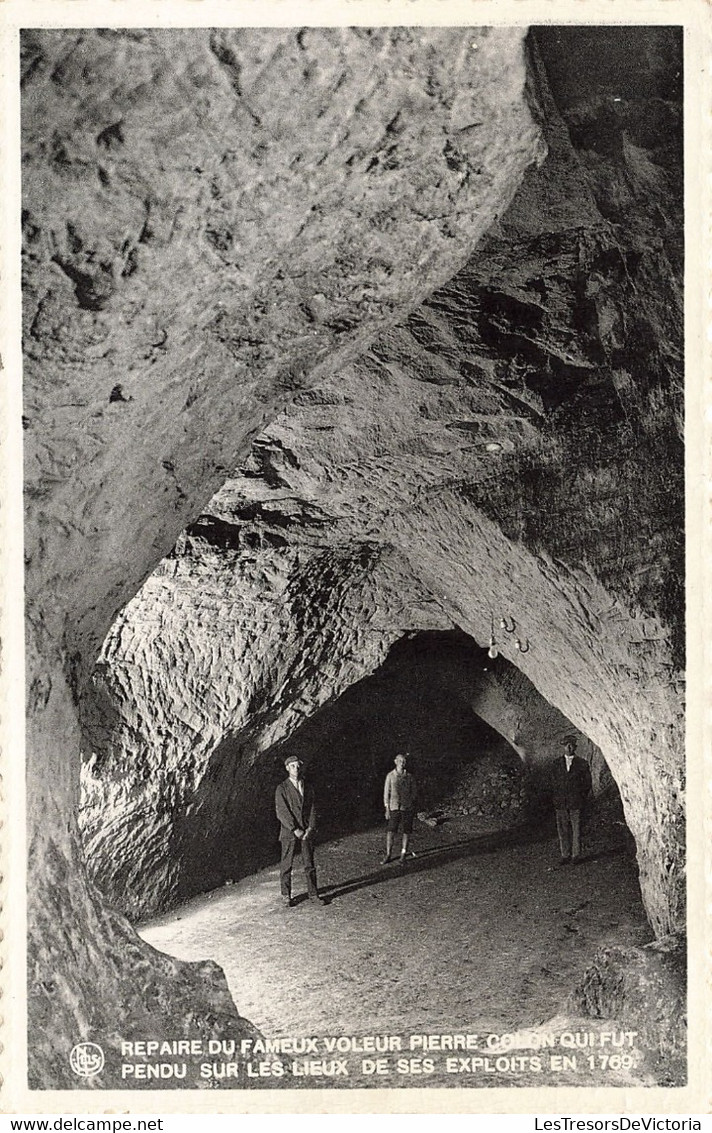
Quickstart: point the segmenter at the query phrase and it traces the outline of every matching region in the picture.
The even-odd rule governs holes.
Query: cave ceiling
[[[44,531],[28,553],[32,592],[47,583],[77,615],[57,631],[81,657],[95,654],[112,615],[135,591],[135,571],[122,570],[116,544],[126,536],[148,572],[223,479],[249,441],[299,389],[358,355],[384,326],[399,319],[463,264],[473,244],[510,201],[526,165],[543,158],[544,146],[522,97],[522,29],[435,29],[426,36],[404,29],[338,29],[115,32],[97,31],[25,33],[24,48],[25,427],[28,522]],[[81,516],[82,570],[58,572],[73,538],[63,518],[66,510]],[[52,98],[52,131],[48,134],[42,106]],[[228,412],[239,430],[223,428]]]

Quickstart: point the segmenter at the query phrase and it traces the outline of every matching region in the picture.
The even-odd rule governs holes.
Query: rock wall
[[[168,1015],[194,1027],[219,1026],[212,989],[199,984],[188,1008],[163,964],[114,917],[94,917],[97,896],[86,881],[73,831],[79,779],[77,706],[111,621],[282,405],[355,357],[457,270],[490,224],[509,204],[527,166],[544,152],[526,103],[522,29],[175,30],[32,30],[23,34],[23,178],[28,728],[28,821],[32,832],[30,937],[31,1075],[33,1086],[77,1086],[62,1053],[55,1055],[61,1020],[68,1049],[85,1034],[164,1030]],[[156,996],[139,1001],[126,993],[145,970],[152,970]],[[112,959],[98,985],[96,976],[106,955]],[[233,1034],[249,1026],[232,1018]],[[58,903],[57,887],[72,894]]]
[[[30,546],[30,575],[53,593],[59,610],[87,611],[69,623],[67,646],[93,661],[113,615],[222,480],[247,442],[297,390],[361,352],[384,326],[395,321],[462,265],[473,246],[512,198],[525,167],[545,152],[523,99],[524,67],[520,30],[303,29],[184,31],[30,31],[23,36],[23,97],[26,386],[25,410],[29,530],[42,523],[44,539]],[[129,582],[118,549],[125,537],[143,559]],[[81,516],[82,561],[75,561],[67,516]],[[133,506],[140,498],[160,501],[160,506]],[[98,606],[110,607],[99,623]]]
[[[570,998],[570,1007],[573,1012],[595,1018],[614,1018],[637,1030],[637,1043],[648,1052],[660,1085],[684,1085],[687,1080],[687,970],[686,937],[672,935],[642,947],[613,947],[601,949]]]
[[[359,359],[336,368],[313,389],[299,393],[253,444],[251,454],[159,573],[188,579],[199,548],[208,548],[200,577],[246,566],[257,577],[234,598],[225,590],[212,616],[196,600],[193,620],[181,628],[166,664],[182,653],[181,639],[201,640],[200,619],[238,621],[220,662],[276,671],[229,724],[234,706],[204,643],[200,663],[179,666],[196,684],[179,698],[178,725],[161,716],[171,746],[185,709],[217,691],[218,707],[207,706],[200,730],[215,744],[226,727],[237,732],[221,750],[220,800],[224,810],[233,767],[286,735],[311,711],[375,666],[394,637],[411,628],[456,626],[484,646],[494,617],[501,649],[538,691],[602,753],[616,780],[637,846],[643,895],[652,925],[662,935],[684,924],[683,790],[682,524],[680,276],[681,186],[673,62],[656,48],[655,30],[648,46],[658,65],[655,103],[584,83],[562,97],[560,72],[551,87],[535,43],[531,68],[533,105],[545,128],[550,157],[542,170],[529,172],[520,193],[465,267],[405,321],[385,331]],[[166,665],[145,655],[146,677],[138,669],[147,623],[145,601],[134,625],[129,615],[108,646],[120,710],[137,734],[119,742],[132,765],[151,731],[147,697],[126,682],[165,679]],[[551,721],[537,718],[541,701],[522,702],[511,674],[503,684],[478,686],[475,710],[493,723],[524,756],[537,761]],[[308,545],[298,555],[305,568],[283,605],[287,622],[271,608],[275,561],[292,562],[294,538]],[[500,616],[514,620],[524,651],[498,627]],[[101,863],[101,829],[89,818],[91,845]],[[99,815],[107,786],[94,782],[91,807]],[[537,33],[543,59],[551,58],[551,41]],[[383,573],[384,555],[398,570]]]
[[[326,547],[317,533],[311,546],[285,525],[279,528],[287,549],[272,548],[264,537],[261,550],[221,550],[192,535],[190,552],[161,566],[130,604],[107,638],[94,679],[95,695],[85,700],[84,727],[89,760],[83,765],[81,823],[90,872],[111,902],[134,916],[147,914],[237,875],[272,857],[274,837],[272,759],[265,770],[256,765],[262,756],[330,700],[379,666],[400,631],[447,624],[392,553],[376,547]],[[266,819],[271,835],[267,859],[261,834]],[[262,857],[246,853],[252,844],[262,847]],[[215,859],[221,863],[216,874],[208,864]]]

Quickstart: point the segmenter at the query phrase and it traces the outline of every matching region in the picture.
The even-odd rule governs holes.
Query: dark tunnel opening
[[[494,667],[486,652],[466,635],[455,631],[411,633],[394,643],[379,670],[352,686],[307,722],[278,748],[277,754],[295,753],[301,758],[321,797],[328,801],[320,826],[325,836],[367,827],[382,820],[384,779],[399,751],[408,755],[408,766],[418,783],[417,810],[423,813],[463,810],[469,798],[468,787],[479,782],[483,792],[478,802],[472,797],[472,811],[514,821],[530,814],[530,803],[542,803],[541,794],[520,757],[505,738],[475,712],[467,694],[468,686]],[[487,788],[501,785],[501,796],[495,801]]]
[[[529,683],[501,654],[495,661],[465,633],[455,630],[408,633],[393,644],[379,670],[349,688],[305,723],[271,753],[278,760],[277,779],[282,776],[281,762],[287,753],[299,755],[321,801],[319,835],[325,840],[383,823],[383,782],[398,752],[407,753],[409,769],[418,782],[417,810],[421,821],[432,828],[464,821],[481,829],[523,828],[543,838],[555,838],[555,821],[551,798],[551,759],[561,754],[558,734],[541,735],[537,755],[518,750],[477,712],[483,682],[495,682],[507,696],[512,678]],[[588,743],[594,790],[585,810],[584,825],[603,824],[615,844],[634,857],[635,843],[626,826],[619,791],[599,751]],[[499,709],[505,725],[509,705]],[[565,732],[576,731],[566,720]]]
[[[231,782],[219,825],[203,830],[201,856],[183,852],[186,844],[194,845],[195,823],[216,822],[213,801],[203,809],[200,798],[191,813],[175,823],[170,840],[180,869],[175,895],[179,902],[244,877],[278,860],[279,850],[273,791],[285,775],[285,755],[298,754],[317,797],[319,842],[325,842],[383,826],[383,783],[398,751],[408,753],[408,765],[418,784],[415,842],[426,831],[462,837],[512,831],[512,836],[551,842],[552,861],[556,856],[556,825],[551,799],[551,760],[561,755],[560,736],[577,733],[580,750],[591,766],[593,791],[583,814],[583,837],[600,851],[612,846],[635,862],[635,843],[626,825],[619,792],[599,750],[540,696],[525,676],[501,655],[494,661],[468,635],[456,630],[408,633],[393,644],[380,667],[320,709],[289,736],[255,760],[243,737],[226,737],[212,755],[211,799],[215,782]],[[525,742],[514,747],[480,712]]]

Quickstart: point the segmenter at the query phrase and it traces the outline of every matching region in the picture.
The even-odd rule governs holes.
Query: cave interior
[[[66,1062],[75,1035],[177,1032],[212,1038],[297,1025],[274,1012],[274,956],[298,943],[305,921],[273,921],[276,838],[273,798],[287,752],[300,754],[319,796],[326,893],[354,972],[354,1005],[370,977],[357,954],[368,922],[375,940],[392,930],[393,909],[411,910],[419,996],[401,1016],[389,999],[388,1026],[413,1027],[421,1003],[437,1022],[437,987],[423,983],[419,937],[436,949],[435,913],[453,885],[452,958],[441,991],[452,1012],[478,1010],[461,965],[475,884],[489,876],[492,932],[511,916],[541,951],[524,987],[497,969],[491,986],[506,990],[508,1026],[532,1026],[553,1015],[635,1024],[649,1054],[613,1085],[680,1083],[685,1075],[684,611],[682,267],[682,42],[679,28],[395,29],[30,30],[23,37],[25,410],[28,669],[28,796],[32,872],[29,993],[32,1034],[59,1031],[61,1042],[33,1041],[30,1080],[41,1089],[74,1082]],[[564,736],[574,735],[594,781],[581,868],[560,872],[547,780]],[[407,751],[420,788],[413,868],[389,880],[374,870],[382,840],[381,785],[397,751]],[[221,908],[228,888],[248,984],[206,929],[188,946],[189,909]],[[544,991],[544,954],[554,949],[567,985]],[[496,1026],[498,1005],[481,988],[483,1026]],[[327,955],[334,929],[317,922],[309,930]],[[122,1084],[112,1063],[86,1087]],[[570,918],[593,903],[599,911],[584,929]],[[498,1084],[532,1084],[526,1072]]]

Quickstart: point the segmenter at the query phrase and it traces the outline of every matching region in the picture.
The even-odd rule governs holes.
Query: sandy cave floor
[[[379,866],[385,835],[378,827],[317,846],[319,888],[328,902],[324,908],[306,899],[303,873],[297,858],[293,889],[298,902],[291,910],[280,903],[277,865],[193,901],[138,928],[142,937],[155,948],[185,960],[213,959],[224,969],[235,1004],[268,1037],[401,1035],[406,1058],[410,1034],[501,1034],[535,1026],[562,1014],[566,998],[601,945],[647,943],[652,937],[642,906],[630,836],[619,824],[587,831],[584,860],[576,866],[560,867],[555,837],[535,829],[498,830],[483,819],[457,818],[436,829],[417,823],[411,844],[417,855],[405,865]],[[445,1073],[445,1054],[434,1055],[435,1070],[428,1076],[395,1073],[393,1056],[388,1079],[361,1078],[360,1055],[349,1055],[349,1079],[266,1080],[259,1085],[360,1086],[466,1085],[470,1086],[632,1084],[649,1082],[644,1055],[632,1071],[591,1070],[586,1061],[591,1049],[577,1052],[577,1069],[552,1072],[546,1056],[543,1073],[531,1073],[530,1063],[512,1071]],[[543,1030],[598,1033],[610,1024],[562,1017]]]

